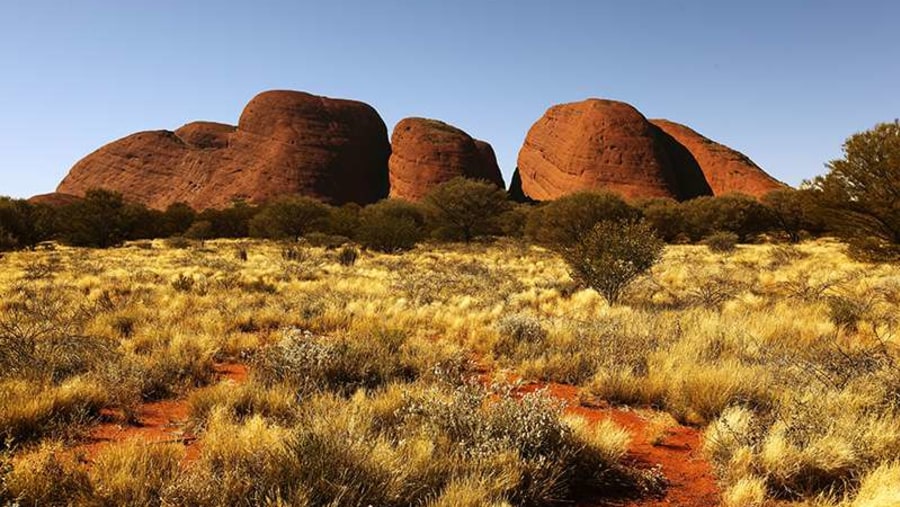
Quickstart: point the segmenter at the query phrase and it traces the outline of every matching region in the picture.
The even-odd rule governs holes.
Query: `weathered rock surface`
[[[678,192],[675,198],[685,200],[696,197],[713,195],[713,191],[706,179],[701,167],[690,151],[667,133],[656,125],[652,125],[655,132],[657,143],[661,144],[668,158],[668,162],[674,172]]]
[[[784,185],[767,174],[743,154],[708,139],[682,125],[664,120],[648,120],[632,106],[621,102],[598,99],[589,99],[581,102],[553,106],[532,127],[519,154],[518,169],[510,186],[511,195],[539,200],[553,199],[578,191],[611,191],[629,198],[667,197],[682,200],[700,196],[740,192],[758,197]]]
[[[29,203],[37,205],[45,205],[53,207],[61,207],[70,205],[81,201],[81,198],[73,195],[53,192],[53,193],[41,194],[33,196],[28,199]]]
[[[391,138],[392,151],[389,162],[390,186],[390,197],[415,201],[421,199],[436,186],[457,177],[486,180],[504,188],[503,182],[493,149],[488,143],[475,140],[464,131],[440,121],[421,118],[406,118],[397,123]]]
[[[661,197],[680,198],[676,173],[662,144],[658,141],[655,129],[639,111],[627,104],[610,100],[591,99],[580,102],[553,106],[531,128],[519,153],[518,166],[522,189],[527,196],[537,200],[550,200],[581,190],[603,190],[615,192],[628,198]]]
[[[487,181],[494,184],[500,188],[505,188],[505,184],[496,156],[495,152],[491,144],[483,140],[475,139],[474,141],[480,155],[481,161],[481,167],[480,172],[470,177]]]
[[[388,188],[387,163],[390,152],[385,123],[374,109],[361,102],[321,97],[294,91],[268,91],[258,95],[245,107],[237,127],[211,122],[191,122],[175,131],[151,131],[134,134],[104,146],[78,162],[58,187],[60,193],[83,195],[90,188],[104,188],[122,193],[126,199],[161,209],[175,202],[184,202],[198,209],[226,206],[239,199],[258,203],[282,194],[301,194],[337,204],[348,202],[370,203],[386,196]]]
[[[709,139],[686,126],[663,119],[656,119],[650,121],[685,148],[697,162],[714,194],[719,195],[730,193],[742,193],[757,197],[760,197],[773,190],[785,187],[785,185],[769,175],[744,154]]]
[[[516,167],[512,175],[508,189],[508,194],[510,199],[515,202],[522,203],[532,203],[536,201],[528,196],[524,192],[522,188],[522,182],[519,169]]]

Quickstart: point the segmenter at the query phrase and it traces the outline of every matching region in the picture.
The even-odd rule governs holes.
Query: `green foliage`
[[[330,207],[330,212],[327,220],[326,229],[330,234],[337,235],[349,238],[354,237],[360,224],[360,214],[362,207],[355,203],[348,203],[338,207]]]
[[[329,213],[328,206],[317,200],[307,197],[289,196],[276,199],[264,205],[258,213],[250,220],[249,231],[251,236],[274,239],[295,239],[313,231],[321,232],[325,228]]]
[[[526,225],[530,215],[534,208],[531,204],[512,203],[509,209],[498,217],[498,225],[504,236],[515,238],[523,238],[526,231]]]
[[[815,194],[808,190],[797,190],[790,188],[771,191],[762,198],[762,203],[768,207],[773,221],[773,225],[787,235],[788,239],[794,244],[801,240],[803,232],[821,232],[824,228],[824,223],[821,217],[821,213],[815,201]]]
[[[192,223],[190,227],[185,231],[184,238],[199,240],[211,239],[215,237],[213,224],[207,220],[199,220]],[[178,244],[183,244],[184,242],[178,240]]]
[[[599,221],[614,221],[638,218],[639,211],[627,204],[618,194],[602,193],[580,192],[566,196],[543,205],[530,213],[526,227],[526,234],[534,241],[551,247],[568,248],[581,242]]]
[[[340,264],[344,266],[351,266],[355,264],[357,260],[359,255],[359,251],[355,247],[349,246],[344,246],[341,250],[338,255],[338,259]]]
[[[857,242],[862,247],[861,252],[872,251],[888,257],[900,258],[900,250],[895,246],[900,244],[900,123],[896,120],[891,123],[882,123],[867,131],[855,134],[846,140],[843,146],[844,157],[827,163],[829,173],[812,181],[812,187],[820,192],[823,204],[829,211],[828,217],[841,235],[853,241],[872,237],[875,241]]]
[[[739,239],[738,235],[729,231],[717,231],[704,238],[703,242],[708,247],[710,251],[720,253],[735,251]]]
[[[425,217],[420,207],[415,204],[406,201],[394,199],[387,199],[371,205],[364,208],[360,214],[360,227],[357,233],[358,238],[363,245],[369,248],[384,252],[397,252],[413,248],[425,236]]]
[[[671,199],[651,199],[640,202],[640,208],[644,219],[660,238],[669,243],[677,242],[680,236],[689,236],[690,227],[682,204]]]
[[[596,224],[579,242],[562,250],[562,254],[568,265],[574,279],[600,292],[611,305],[617,302],[622,292],[634,279],[648,271],[661,257],[664,244],[646,223],[632,220],[620,222],[606,220]]]
[[[14,250],[20,248],[29,248],[41,241],[48,239],[49,235],[42,225],[41,217],[47,213],[47,208],[33,205],[24,200],[13,199],[6,197],[0,197],[0,251]]]
[[[729,194],[724,196],[710,197],[701,197],[682,203],[682,208],[689,226],[688,232],[692,239],[696,241],[716,231],[728,231],[738,235],[740,242],[748,242],[758,235],[770,229],[774,223],[770,210],[752,197],[740,194]]]
[[[162,227],[166,236],[182,235],[185,234],[195,221],[197,214],[195,210],[185,203],[172,203],[165,211],[162,216],[163,223]]]
[[[62,234],[64,241],[70,245],[103,248],[119,245],[130,237],[135,225],[135,213],[125,202],[121,194],[101,189],[88,190],[83,200],[66,206],[62,213],[65,219],[61,225],[63,229]]]
[[[207,209],[200,213],[191,229],[199,222],[206,222],[210,225],[207,230],[202,231],[207,237],[200,237],[192,235],[190,230],[184,235],[198,239],[221,238],[241,238],[249,236],[249,223],[258,210],[243,201],[235,201],[230,207],[222,209]]]
[[[488,182],[468,180],[462,177],[458,177],[434,187],[424,201],[433,232],[438,237],[444,239],[461,240],[467,243],[480,236],[499,234],[501,230],[499,221],[502,214],[510,210],[510,204],[507,200],[505,191]]]

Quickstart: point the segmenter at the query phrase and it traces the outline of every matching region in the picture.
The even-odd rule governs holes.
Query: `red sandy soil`
[[[636,500],[612,501],[585,503],[581,507],[619,506],[624,507],[710,507],[718,505],[720,497],[710,465],[701,457],[701,436],[698,429],[677,425],[668,428],[661,442],[654,446],[647,416],[653,411],[638,411],[625,408],[614,408],[603,402],[586,404],[578,387],[555,383],[529,382],[516,389],[516,393],[525,394],[541,390],[565,403],[566,412],[578,415],[593,423],[603,420],[611,420],[631,433],[632,439],[627,458],[635,466],[642,469],[655,469],[660,471],[669,485],[661,498],[643,498]]]
[[[513,394],[522,395],[541,390],[565,403],[565,412],[579,415],[594,423],[608,418],[631,433],[632,439],[627,459],[638,468],[659,470],[667,480],[668,486],[663,496],[657,498],[581,504],[582,507],[661,507],[665,506],[696,507],[711,507],[719,504],[719,494],[709,464],[700,457],[700,433],[696,429],[677,425],[669,428],[660,443],[652,444],[647,414],[653,412],[609,407],[605,402],[585,404],[580,389],[574,386],[555,383],[530,382],[519,386]],[[98,451],[111,444],[131,439],[140,439],[149,443],[179,442],[186,446],[185,463],[197,458],[200,449],[195,436],[185,431],[190,409],[186,397],[142,404],[137,411],[137,424],[128,424],[122,420],[122,414],[111,410],[103,413],[109,420],[98,425],[90,433],[86,442],[76,448],[75,453],[90,463]],[[213,366],[219,378],[241,383],[246,381],[248,374],[247,366],[235,363],[222,363]],[[498,376],[482,373],[481,380],[488,384]],[[501,375],[508,383],[517,380],[513,375]]]
[[[182,443],[186,448],[185,460],[189,461],[197,457],[199,449],[195,444],[197,438],[185,430],[189,414],[189,408],[187,397],[140,404],[137,409],[136,422],[129,424],[120,411],[105,409],[102,413],[104,421],[92,429],[84,443],[75,448],[75,452],[89,463],[100,450],[113,443],[136,439],[151,443],[162,443],[173,442]],[[220,363],[213,366],[215,372],[220,380],[229,380],[236,383],[245,383],[249,371],[245,365],[233,363]]]

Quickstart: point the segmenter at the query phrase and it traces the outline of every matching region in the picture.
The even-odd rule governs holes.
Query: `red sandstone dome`
[[[390,196],[415,201],[421,199],[434,187],[456,177],[486,180],[504,189],[503,179],[492,148],[488,143],[474,139],[460,129],[436,120],[420,118],[406,118],[397,124],[392,135],[392,152],[389,163],[390,185]]]
[[[686,126],[663,119],[655,119],[650,121],[687,149],[699,165],[707,182],[715,195],[731,193],[740,193],[760,197],[774,190],[785,187],[785,185],[769,175],[744,154],[709,139]]]
[[[549,200],[579,191],[610,191],[628,198],[646,198],[665,197],[683,200],[699,196],[739,192],[759,196],[784,185],[769,176],[744,155],[709,140],[683,126],[662,120],[649,121],[633,107],[621,102],[599,99],[590,99],[580,102],[553,106],[532,126],[519,153],[518,167],[510,193],[519,199]]]
[[[302,194],[337,204],[348,202],[370,203],[387,196],[387,162],[390,152],[386,126],[376,111],[362,102],[322,97],[295,91],[268,91],[258,95],[247,104],[236,127],[212,122],[191,122],[175,131],[149,131],[131,135],[102,147],[77,163],[58,187],[59,193],[81,196],[90,188],[103,188],[122,193],[125,198],[155,208],[164,208],[176,202],[184,202],[198,209],[226,206],[236,200],[261,202],[281,194]]]
[[[550,200],[581,190],[605,190],[617,193],[629,198],[648,197],[676,197],[678,193],[674,171],[657,142],[652,126],[636,109],[626,103],[597,99],[591,99],[580,102],[553,106],[531,128],[519,153],[518,166],[523,192],[535,200]]]

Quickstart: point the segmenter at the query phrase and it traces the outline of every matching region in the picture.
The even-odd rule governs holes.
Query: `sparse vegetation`
[[[614,307],[599,293],[576,284],[565,261],[552,251],[511,241],[419,248],[398,257],[370,251],[357,256],[351,269],[342,266],[341,253],[318,246],[251,240],[208,240],[187,250],[156,240],[151,249],[130,247],[99,251],[58,247],[52,251],[7,252],[0,270],[0,362],[1,502],[48,505],[68,503],[198,505],[279,502],[284,505],[372,504],[387,505],[543,505],[660,490],[660,478],[626,458],[630,433],[611,423],[580,420],[548,394],[521,394],[513,384],[480,382],[479,371],[504,369],[524,379],[579,384],[585,397],[652,412],[645,439],[663,449],[676,423],[696,425],[704,432],[704,452],[719,477],[723,504],[754,505],[773,500],[824,505],[866,505],[891,499],[896,490],[900,389],[896,340],[900,272],[895,265],[862,265],[846,257],[842,244],[823,240],[792,245],[747,245],[723,257],[698,244],[667,247],[651,271],[623,288]],[[183,398],[188,408],[184,429],[196,435],[196,450],[183,457],[183,443],[146,445],[139,441],[111,444],[80,460],[77,450],[101,418],[120,413],[125,427],[147,400]],[[249,364],[250,378],[241,384],[216,379],[214,364],[222,361]],[[622,240],[620,228],[636,224],[603,223],[617,231],[582,242]],[[638,239],[651,238],[644,224]]]

